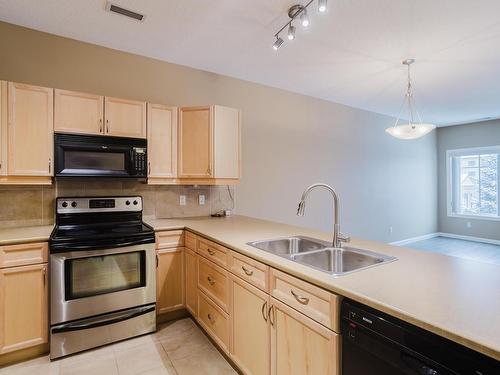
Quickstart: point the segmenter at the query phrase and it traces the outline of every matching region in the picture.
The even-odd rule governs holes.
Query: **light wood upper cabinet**
[[[7,81],[0,81],[0,176],[5,176],[7,173]]]
[[[240,140],[241,136],[240,123],[240,111],[232,108],[214,105],[203,107],[184,107],[179,110],[178,162],[178,178],[197,179],[215,179],[234,180],[240,178]]]
[[[104,97],[102,96],[71,91],[55,89],[54,96],[54,131],[59,132],[88,134],[101,135],[104,131]]]
[[[30,347],[48,342],[48,299],[47,264],[36,264],[27,266],[13,267],[0,269],[0,354]]]
[[[184,267],[184,248],[178,248],[157,250],[157,313],[160,314],[179,309],[184,307],[185,290]]]
[[[208,178],[213,176],[213,115],[211,107],[190,107],[186,108],[181,108],[179,112],[179,135],[178,139],[179,159],[179,168],[178,173],[179,177],[194,178]]]
[[[231,356],[240,369],[246,374],[261,375],[268,375],[270,372],[270,357],[271,353],[270,342],[270,326],[268,317],[269,297],[267,294],[235,276],[231,276],[232,284],[232,336],[233,338],[231,352]]]
[[[9,82],[8,87],[8,124],[7,128],[8,138],[8,174],[12,176],[53,176],[53,89],[49,88]]]
[[[331,375],[340,375],[339,362],[339,336],[325,327],[275,299],[271,298],[273,307],[270,314],[271,324],[271,374],[276,375],[314,375],[318,374]]]
[[[148,159],[148,183],[160,183],[165,182],[165,179],[172,179],[177,177],[177,108],[156,104],[148,103],[147,108],[148,113],[147,120]]]
[[[186,247],[185,250],[185,279],[186,307],[189,312],[195,317],[197,316],[197,276],[197,256],[195,252]]]
[[[146,138],[146,103],[144,102],[108,97],[105,97],[105,118],[104,131],[106,135],[126,137],[137,138]]]
[[[218,179],[236,179],[240,178],[240,151],[241,147],[240,110],[222,106],[213,106],[214,118],[214,177]]]

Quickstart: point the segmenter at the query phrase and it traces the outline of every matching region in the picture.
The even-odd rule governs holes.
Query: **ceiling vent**
[[[145,15],[126,9],[117,5],[110,3],[112,2],[107,2],[106,5],[106,10],[115,13],[131,18],[138,21],[143,21],[145,17]]]

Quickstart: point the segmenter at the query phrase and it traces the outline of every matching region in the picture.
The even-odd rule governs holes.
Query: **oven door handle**
[[[93,318],[91,319],[87,319],[82,322],[76,322],[64,324],[54,327],[51,331],[53,334],[58,333],[75,331],[89,329],[120,322],[155,311],[155,305],[148,305],[119,313],[111,314],[114,315],[110,318],[104,317],[100,319]]]

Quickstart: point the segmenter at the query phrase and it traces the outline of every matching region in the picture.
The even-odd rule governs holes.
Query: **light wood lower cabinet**
[[[178,247],[180,248],[161,249],[157,251],[157,314],[160,314],[184,308],[185,304],[184,265],[184,247]]]
[[[340,336],[316,322],[275,299],[271,297],[272,308],[270,312],[271,326],[271,375],[313,375],[317,374],[328,375],[339,375],[339,340]]]
[[[0,269],[0,354],[31,347],[48,342],[48,286],[47,263],[5,268]]]
[[[231,313],[232,327],[232,339],[231,356],[233,360],[245,374],[262,375],[266,375],[270,374],[270,357],[271,353],[270,330],[270,326],[268,317],[269,301],[269,295],[235,276],[231,276],[232,284],[232,309]]]
[[[186,247],[185,250],[185,280],[186,308],[195,318],[197,315],[197,257],[196,253],[192,250]]]

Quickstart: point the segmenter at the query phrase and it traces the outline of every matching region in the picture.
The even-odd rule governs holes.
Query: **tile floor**
[[[404,245],[404,246],[421,250],[436,252],[447,255],[472,260],[495,264],[500,265],[500,246],[492,244],[470,241],[439,236],[436,237]]]
[[[71,356],[51,362],[47,356],[38,358],[0,369],[0,375],[112,375],[215,375],[238,374],[234,370],[195,323],[189,318],[160,325],[156,333],[143,336]]]

